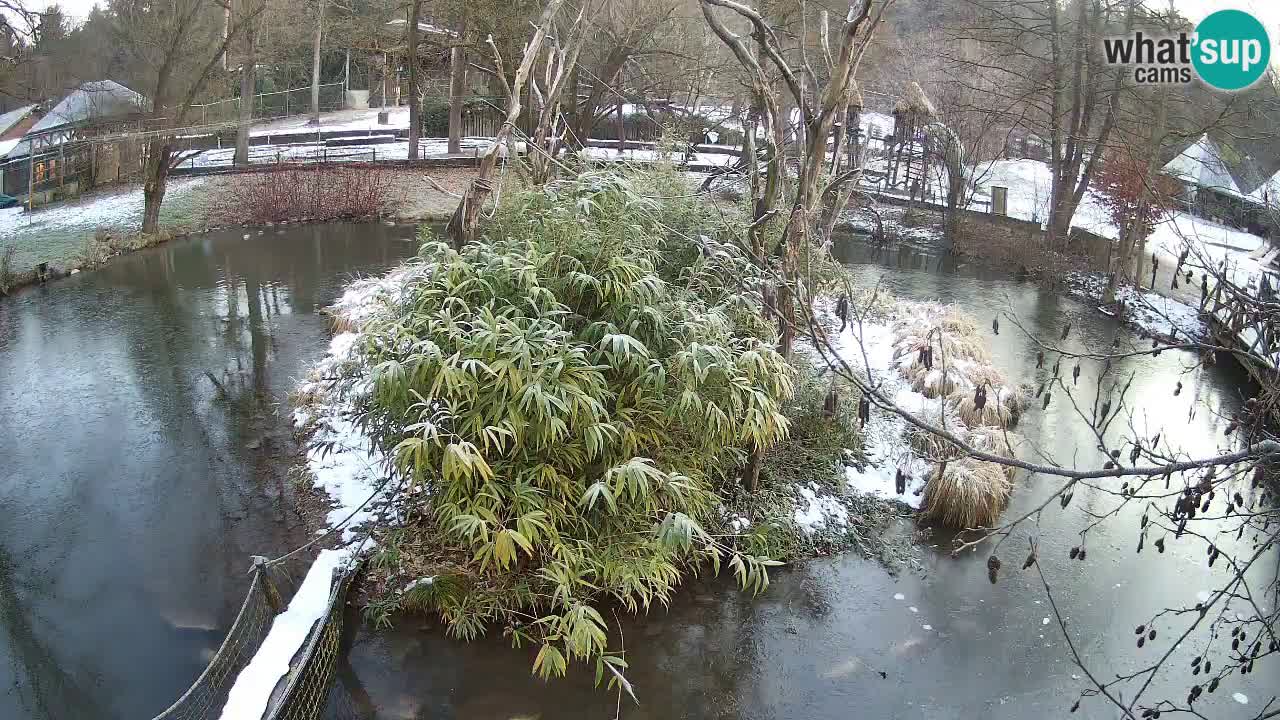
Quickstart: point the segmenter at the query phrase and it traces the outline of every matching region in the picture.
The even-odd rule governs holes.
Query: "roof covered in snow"
[[[32,133],[55,129],[65,125],[78,124],[95,120],[128,115],[148,111],[150,102],[142,95],[114,81],[103,80],[84,83],[68,95],[48,112],[43,118],[32,127]]]
[[[0,136],[22,121],[33,111],[37,108],[37,105],[32,104],[1,114],[0,115]]]
[[[1165,173],[1195,184],[1199,187],[1237,196],[1244,196],[1233,177],[1227,160],[1218,143],[1206,134],[1166,164],[1163,169]]]
[[[120,84],[110,80],[86,82],[69,94],[32,127],[20,142],[0,155],[0,160],[16,160],[31,154],[31,136],[38,133],[48,133],[45,137],[53,142],[70,139],[73,127],[111,118],[130,116],[150,109],[150,102],[142,95]]]

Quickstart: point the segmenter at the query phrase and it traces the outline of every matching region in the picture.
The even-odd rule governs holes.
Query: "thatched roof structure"
[[[925,119],[934,117],[937,113],[936,109],[917,82],[912,81],[907,84],[905,94],[896,104],[894,110],[895,115],[905,115]]]

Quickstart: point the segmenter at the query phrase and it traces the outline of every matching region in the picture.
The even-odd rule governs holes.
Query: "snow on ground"
[[[964,438],[971,432],[942,397],[931,399],[912,389],[905,372],[918,355],[912,350],[920,340],[910,334],[935,325],[948,310],[944,305],[896,300],[888,315],[858,324],[854,322],[833,337],[831,344],[833,350],[853,372],[875,387],[899,409],[921,420],[943,425]],[[909,440],[917,430],[897,413],[872,407],[870,418],[863,429],[863,447],[866,463],[862,468],[846,467],[846,483],[851,492],[899,501],[914,509],[922,508],[924,487],[936,467],[931,460],[917,452]],[[963,364],[956,362],[951,365],[949,372],[958,389],[972,391],[974,386],[967,376],[976,363]],[[802,516],[809,518],[822,508],[820,496],[815,499],[802,489],[796,513],[797,524]],[[904,493],[897,493],[895,478],[900,469],[906,476]],[[1011,387],[994,388],[998,397],[1008,397],[1017,390]]]
[[[353,417],[356,404],[371,390],[367,379],[353,384],[342,378],[353,365],[361,362],[357,351],[362,340],[359,328],[380,309],[399,300],[408,284],[429,269],[421,265],[407,265],[378,278],[356,281],[330,309],[335,320],[354,330],[337,334],[331,341],[329,351],[313,370],[312,378],[299,385],[298,395],[310,401],[294,413],[295,427],[312,432],[307,455],[308,467],[314,476],[314,486],[325,491],[334,504],[326,520],[332,527],[351,517],[341,531],[343,542],[350,542],[361,525],[371,519],[395,488],[386,481],[390,460],[356,424]]]
[[[389,115],[388,124],[378,124],[376,115],[384,109],[375,107],[360,110],[352,109],[321,113],[319,130],[324,132],[339,131],[368,131],[373,133],[409,128],[409,106],[385,108]],[[317,131],[317,126],[310,124],[311,116],[306,114],[257,123],[251,129],[251,135],[260,136],[273,134]]]
[[[309,570],[301,586],[284,612],[275,618],[267,636],[249,663],[236,678],[220,716],[221,720],[242,720],[262,717],[277,683],[289,672],[291,660],[302,647],[313,626],[325,613],[330,597],[334,572],[351,558],[352,552],[346,549],[321,551]]]
[[[868,463],[864,469],[846,468],[846,483],[854,492],[901,501],[914,509],[921,508],[923,488],[932,466],[925,460],[920,458],[907,441],[907,422],[898,416],[886,413],[874,412],[863,430],[863,450]],[[854,371],[863,376],[869,371],[874,382],[878,382],[883,393],[893,399],[895,404],[914,414],[940,412],[940,402],[928,399],[912,390],[904,378],[898,373],[893,361],[894,337],[889,324],[865,323],[861,329],[852,324],[832,342],[834,349]],[[905,493],[896,493],[895,476],[899,468],[908,474]],[[863,348],[867,354],[864,363]]]
[[[1167,336],[1177,331],[1176,336],[1183,339],[1207,337],[1208,328],[1200,317],[1198,308],[1175,299],[1163,296],[1153,291],[1126,286],[1117,290],[1116,296],[1125,306],[1124,320],[1152,335]],[[1101,303],[1107,279],[1102,273],[1073,272],[1068,274],[1066,280],[1069,287],[1089,302]],[[1102,312],[1110,315],[1114,314],[1110,309],[1099,307]]]
[[[798,489],[801,497],[794,512],[794,520],[797,526],[806,532],[811,533],[820,528],[840,529],[848,525],[848,511],[834,496],[823,494],[817,483],[811,483],[809,487],[800,486]]]
[[[1258,236],[1183,212],[1175,212],[1156,226],[1147,240],[1148,249],[1175,258],[1188,246],[1201,265],[1217,265],[1225,262],[1232,267],[1233,280],[1244,287],[1260,270],[1260,265],[1247,255],[1259,250],[1266,241]],[[1043,223],[1047,221],[1050,201],[1051,173],[1047,163],[1038,160],[1018,159],[983,163],[972,168],[974,180],[981,195],[989,199],[991,186],[1008,187],[1008,214],[1012,217]],[[1071,222],[1075,226],[1113,240],[1119,236],[1118,228],[1112,223],[1108,212],[1093,191],[1088,190]],[[973,209],[985,209],[985,199],[982,208],[972,205]]]
[[[407,139],[394,142],[376,143],[360,145],[327,145],[323,142],[250,146],[249,158],[250,164],[270,164],[281,162],[325,161],[330,162],[363,162],[407,160],[409,147]],[[233,164],[234,148],[217,148],[203,151],[185,160],[179,165],[183,168],[229,167]],[[420,158],[449,157],[447,140],[423,139],[419,143]],[[463,138],[461,148],[465,156],[487,152],[492,140],[484,138]]]
[[[1144,329],[1147,333],[1165,336],[1173,334],[1177,329],[1177,336],[1185,339],[1189,336],[1193,338],[1207,337],[1207,327],[1200,318],[1198,308],[1171,298],[1165,297],[1149,290],[1137,290],[1127,286],[1117,293],[1117,297],[1126,304],[1126,319]]]
[[[914,509],[921,508],[923,488],[931,467],[927,461],[919,458],[906,440],[907,428],[906,421],[895,415],[873,412],[871,420],[863,427],[863,452],[867,463],[862,468],[845,467],[846,485],[852,493],[900,501]],[[913,413],[920,413],[931,406],[936,413],[940,405],[911,390],[893,364],[894,339],[890,326],[881,322],[865,322],[860,330],[854,323],[832,338],[832,347],[855,374],[866,378],[868,372],[884,393],[894,398],[896,404]],[[809,533],[821,527],[843,527],[847,518],[835,497],[815,486],[800,487],[793,516],[798,527]],[[896,493],[895,474],[900,467],[909,473],[904,494]]]
[[[141,186],[127,186],[87,194],[82,197],[27,211],[22,207],[0,209],[0,244],[12,242],[16,249],[15,264],[17,270],[28,270],[42,261],[64,267],[84,252],[86,239],[98,228],[107,228],[120,232],[134,232],[141,228],[144,198]],[[205,178],[175,178],[169,183],[162,212],[162,221],[187,211],[199,198]]]
[[[608,160],[612,161],[622,159],[634,162],[657,162],[663,160],[669,160],[677,163],[685,161],[685,154],[680,152],[670,153],[648,149],[627,149],[621,155],[615,148],[587,147],[580,151],[585,157],[596,160]],[[729,154],[697,152],[688,156],[688,162],[698,164],[720,166],[733,165],[738,159],[737,155]]]

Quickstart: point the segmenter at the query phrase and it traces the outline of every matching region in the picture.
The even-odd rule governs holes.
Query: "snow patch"
[[[419,587],[433,585],[436,578],[435,576],[428,576],[413,580],[403,587],[400,592],[405,593],[409,592]]]
[[[795,524],[807,533],[812,533],[821,528],[845,528],[848,523],[848,511],[835,496],[828,494],[820,494],[822,489],[815,483],[811,483],[809,487],[800,486],[794,516]]]
[[[250,662],[238,676],[229,694],[220,716],[221,720],[240,720],[262,717],[275,686],[288,673],[291,660],[301,648],[312,628],[326,611],[332,590],[333,573],[350,559],[353,553],[349,549],[321,551],[309,570],[302,584],[284,613],[276,617],[266,638]]]
[[[358,329],[376,313],[401,299],[412,282],[430,271],[430,266],[411,264],[397,269],[380,278],[360,280],[353,283],[329,311],[343,325],[357,330],[338,333],[332,338],[327,354],[314,368],[310,379],[299,386],[299,393],[310,401],[294,413],[295,426],[312,432],[307,455],[308,466],[314,477],[314,486],[325,491],[335,503],[326,519],[331,527],[348,520],[341,530],[343,542],[351,542],[358,527],[370,520],[395,488],[386,479],[391,465],[389,457],[375,447],[373,441],[354,421],[354,407],[371,389],[367,371],[355,373],[362,380],[352,383],[342,379],[360,359],[357,350],[364,337]]]
[[[1249,704],[1249,699],[1246,694],[1241,693],[1237,692],[1232,695],[1233,700],[1240,704],[1245,705]]]

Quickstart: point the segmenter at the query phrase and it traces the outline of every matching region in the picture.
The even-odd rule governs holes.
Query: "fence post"
[[[262,587],[268,602],[274,613],[278,614],[282,612],[284,608],[283,600],[269,575],[269,568],[266,557],[261,556],[252,556],[253,569],[258,578],[262,581]]]

